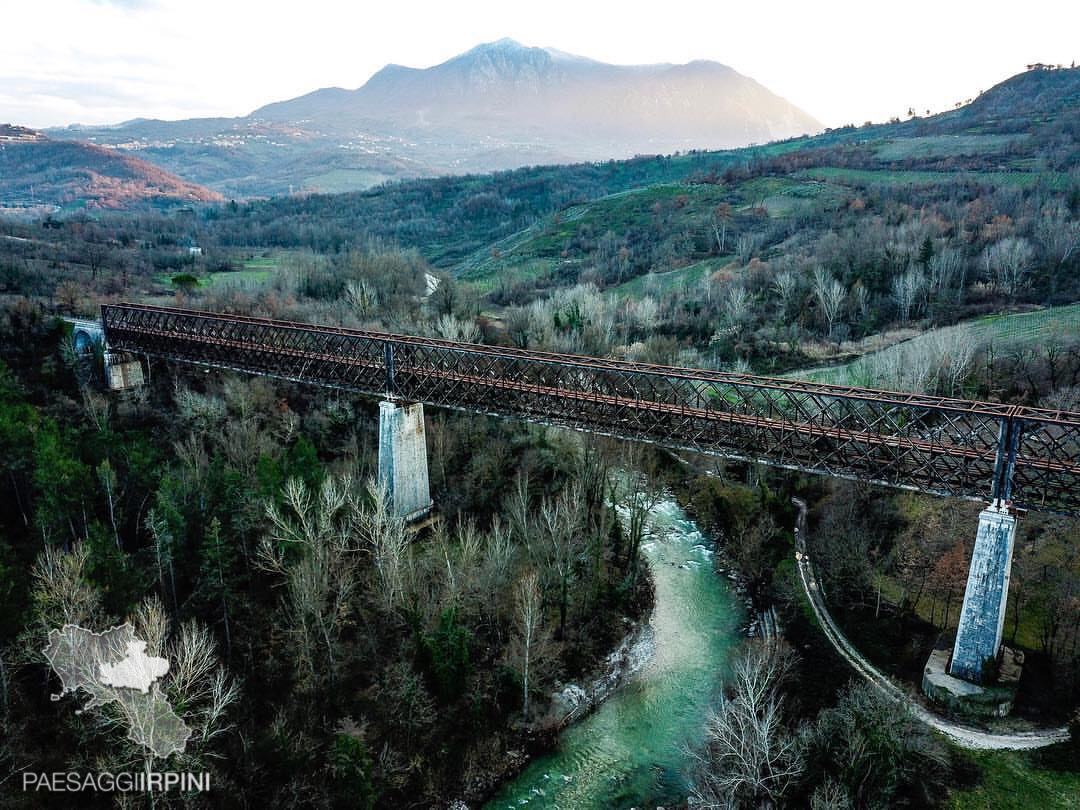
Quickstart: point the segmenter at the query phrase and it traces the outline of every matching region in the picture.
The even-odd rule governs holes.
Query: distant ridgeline
[[[736,147],[820,131],[818,121],[751,79],[715,61],[631,66],[611,65],[549,49],[526,47],[508,39],[482,45],[427,70],[388,64],[359,89],[324,88],[294,99],[267,105],[244,117],[165,121],[138,119],[115,127],[63,129],[49,134],[132,151],[180,176],[231,196],[245,197],[304,192],[339,192],[368,188],[385,181],[437,175],[502,170],[523,166],[630,157],[691,149]]]

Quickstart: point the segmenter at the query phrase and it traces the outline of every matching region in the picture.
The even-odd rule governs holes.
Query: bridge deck
[[[470,344],[419,337],[123,303],[101,307],[106,340],[110,348],[361,392],[657,443],[671,447],[940,494],[979,499],[1001,496],[1027,508],[1080,513],[1080,414],[913,394]]]

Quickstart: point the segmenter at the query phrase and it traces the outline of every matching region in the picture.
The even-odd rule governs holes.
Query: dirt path
[[[805,543],[806,531],[805,527],[806,503],[795,497],[793,502],[799,510],[796,531],[796,563],[805,593],[819,623],[834,648],[858,673],[888,697],[906,703],[917,718],[963,747],[984,750],[1018,750],[1033,749],[1067,741],[1069,734],[1067,727],[1029,731],[1001,733],[988,732],[954,722],[928,711],[920,702],[904,691],[865,659],[849,642],[832,619],[824,603],[813,567],[807,554]]]

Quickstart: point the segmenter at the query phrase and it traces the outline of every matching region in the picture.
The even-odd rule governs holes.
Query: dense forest
[[[129,300],[674,364],[778,374],[811,368],[841,381],[1080,411],[1080,181],[1080,70],[1036,70],[1020,75],[951,113],[738,150],[416,181],[348,195],[298,197],[161,211],[69,215],[0,223],[0,532],[0,785],[25,768],[142,768],[141,751],[125,741],[122,716],[73,712],[72,696],[54,702],[40,653],[48,630],[70,622],[104,628],[128,620],[184,674],[169,681],[169,698],[197,734],[176,765],[214,773],[217,801],[244,806],[446,806],[454,798],[477,803],[531,754],[551,745],[563,718],[551,714],[553,690],[588,676],[651,607],[651,581],[639,557],[651,492],[672,490],[738,565],[757,610],[779,605],[789,651],[752,647],[734,663],[728,693],[758,696],[719,704],[691,802],[828,807],[942,806],[952,785],[978,785],[986,763],[950,748],[870,690],[853,686],[807,617],[792,571],[792,495],[806,498],[826,592],[852,639],[892,675],[915,681],[935,638],[956,624],[978,506],[694,459],[564,432],[435,411],[428,412],[429,457],[439,520],[416,534],[390,516],[374,484],[374,404],[345,394],[154,363],[147,387],[118,396],[101,390],[99,357],[78,356],[58,315],[93,316],[101,303]],[[1067,722],[1080,700],[1080,561],[1074,520],[1025,516],[1013,567],[1006,638],[1030,656],[1017,710],[1032,722]],[[725,728],[770,711],[773,780],[740,772],[725,754]],[[1035,339],[1002,325],[1039,321]],[[14,793],[9,806],[34,806],[34,798]],[[1051,753],[1038,766],[1068,772]]]
[[[63,332],[32,308],[6,311],[9,342],[2,380],[5,503],[3,565],[5,769],[101,763],[119,771],[137,756],[137,746],[115,744],[122,718],[108,714],[96,722],[74,715],[69,701],[51,702],[35,665],[49,629],[68,624],[107,628],[128,618],[157,654],[165,651],[186,677],[171,680],[168,694],[201,741],[176,764],[214,772],[216,790],[288,806],[400,806],[407,801],[436,804],[446,796],[480,797],[533,746],[542,746],[563,718],[546,716],[545,688],[584,675],[650,605],[649,578],[638,574],[636,538],[615,524],[607,500],[628,498],[612,476],[615,450],[600,443],[499,422],[438,414],[430,422],[432,488],[443,518],[419,539],[388,511],[373,483],[375,418],[371,402],[259,380],[174,371],[153,375],[153,385],[119,401],[95,389],[65,344]]]

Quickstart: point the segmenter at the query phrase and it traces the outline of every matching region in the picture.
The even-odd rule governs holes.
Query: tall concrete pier
[[[997,657],[1002,638],[1016,528],[1016,518],[997,502],[980,513],[978,531],[959,620],[949,672],[953,676],[977,683],[983,679],[985,663]]]
[[[384,400],[380,405],[378,468],[378,482],[385,490],[395,515],[409,521],[421,518],[430,511],[432,504],[429,487],[423,404],[419,403],[405,404]]]

